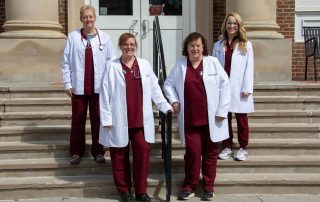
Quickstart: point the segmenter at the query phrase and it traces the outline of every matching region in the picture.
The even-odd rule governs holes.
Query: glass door
[[[110,35],[119,57],[121,51],[117,48],[118,38],[122,33],[127,32],[133,33],[136,37],[138,44],[137,56],[147,59],[152,65],[153,59],[153,27],[154,15],[159,15],[160,26],[165,53],[166,65],[169,70],[172,68],[176,60],[181,57],[181,52],[182,40],[189,32],[189,8],[190,0],[111,0],[86,0],[86,4],[92,4],[96,9],[97,19],[96,26]]]

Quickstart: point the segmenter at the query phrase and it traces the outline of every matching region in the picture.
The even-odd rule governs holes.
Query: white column
[[[277,0],[226,0],[226,12],[228,13],[234,11],[240,14],[243,19],[249,40],[253,43],[254,57],[254,78],[255,82],[264,81],[292,81],[292,39],[284,39],[284,36],[278,32],[280,28],[276,21]]]
[[[58,12],[58,0],[7,0],[5,5],[6,11],[6,21],[2,28],[6,31],[0,34],[0,38],[28,38],[30,39],[35,38],[39,39],[52,38],[65,38],[65,35],[61,33],[62,27],[59,23]]]
[[[277,0],[226,0],[226,13],[233,11],[238,12],[244,21],[245,26],[249,38],[273,38],[275,39],[280,38],[284,38],[283,34],[278,33],[279,27],[276,21],[276,6]]]

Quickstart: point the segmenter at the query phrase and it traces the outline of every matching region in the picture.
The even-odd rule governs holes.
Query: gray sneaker
[[[223,160],[229,159],[232,155],[233,152],[232,151],[230,148],[226,148],[222,150],[219,155],[219,158]]]
[[[214,198],[214,193],[210,191],[204,191],[204,192],[201,199],[203,201],[212,201]]]
[[[189,200],[191,198],[195,197],[195,193],[194,192],[190,192],[183,190],[181,190],[178,194],[178,198],[176,199],[181,200]]]
[[[237,152],[235,156],[234,155],[235,160],[242,161],[246,160],[248,157],[248,152],[244,149],[240,148]]]

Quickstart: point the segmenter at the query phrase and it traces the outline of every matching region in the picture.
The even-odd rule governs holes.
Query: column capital
[[[0,38],[51,38],[65,38],[65,34],[61,33],[62,27],[58,21],[58,0],[25,0],[23,5],[20,0],[11,0],[6,2],[6,21],[2,28],[6,31],[0,34]]]
[[[285,37],[280,33],[278,32],[280,28],[276,21],[276,11],[277,7],[276,2],[278,0],[253,0],[255,1],[249,0],[226,0],[226,13],[233,11],[239,13],[242,18],[244,22],[245,28],[247,30],[247,34],[249,38],[254,38],[259,39],[263,38],[274,39],[282,39]]]

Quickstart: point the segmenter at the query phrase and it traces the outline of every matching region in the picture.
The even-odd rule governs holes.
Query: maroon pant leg
[[[236,113],[235,116],[236,116],[237,124],[238,135],[238,139],[240,146],[240,148],[246,149],[247,145],[248,145],[249,137],[249,133],[248,118],[247,114],[243,113]]]
[[[215,143],[211,141],[210,137],[209,128],[207,125],[206,127],[202,127],[201,133],[202,141],[202,162],[203,190],[207,191],[211,191],[214,192],[214,182],[216,177],[216,173],[217,161],[219,153],[219,143]]]
[[[83,155],[85,151],[85,127],[87,111],[88,103],[87,97],[83,95],[73,95],[72,99],[72,115],[71,128],[70,141],[70,145],[69,152],[71,156],[76,155],[83,156]]]
[[[109,148],[111,160],[113,176],[115,184],[117,188],[118,192],[122,193],[127,192],[131,192],[132,183],[131,180],[130,162],[129,155],[129,144],[128,146],[120,148],[112,147]]]
[[[99,133],[100,123],[99,104],[99,94],[94,94],[89,96],[89,110],[91,127],[92,141],[91,153],[94,157],[98,154],[100,154],[104,155],[105,153],[103,146],[98,142],[99,140]]]
[[[232,148],[233,144],[233,137],[232,122],[232,113],[229,112],[228,115],[228,122],[229,134],[229,138],[223,141],[223,144],[225,148]]]
[[[150,153],[150,144],[145,141],[143,128],[132,128],[134,129],[129,129],[129,132],[131,143],[133,154],[133,180],[135,189],[135,193],[136,195],[146,193],[147,191],[147,179],[149,171]]]
[[[183,188],[181,189],[189,192],[194,192],[199,182],[200,172],[201,157],[202,145],[201,135],[197,127],[186,127],[185,130],[185,137],[186,151],[184,156],[185,166],[185,176]]]

